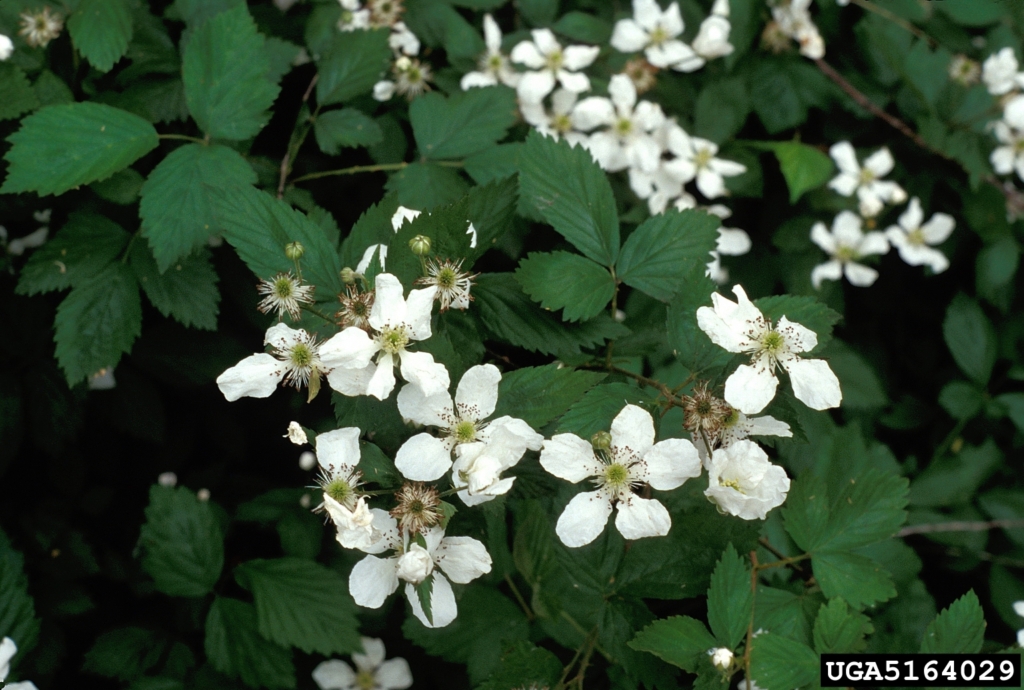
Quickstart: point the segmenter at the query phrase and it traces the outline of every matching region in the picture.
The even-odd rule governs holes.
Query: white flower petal
[[[871,171],[876,178],[883,177],[893,170],[894,164],[894,160],[888,148],[884,147],[874,153],[865,160],[863,167]]]
[[[471,537],[459,536],[450,537],[446,536],[441,541],[440,545],[434,553],[435,562],[453,583],[466,584],[491,571],[492,560],[484,545],[479,541]]]
[[[425,396],[420,387],[414,384],[408,384],[401,389],[397,397],[398,409],[403,418],[425,426],[447,427],[454,417],[452,400],[449,394],[445,391],[432,396]]]
[[[432,621],[428,620],[419,601],[419,597],[412,585],[407,583],[405,589],[406,596],[409,601],[415,615],[423,625],[429,628],[442,628],[454,621],[457,616],[457,605],[451,585],[443,575],[435,571],[432,578],[431,605]]]
[[[501,50],[502,33],[498,25],[490,13],[484,15],[483,22],[483,30],[486,48],[491,53],[497,53]]]
[[[788,424],[769,415],[749,418],[746,419],[747,434],[757,436],[767,436],[792,437],[792,430]]]
[[[667,439],[653,445],[643,456],[643,461],[646,466],[646,481],[656,490],[672,490],[682,485],[686,480],[699,476],[701,472],[701,463],[697,450],[691,442],[683,439]]]
[[[412,340],[425,340],[431,336],[431,315],[437,287],[424,289],[411,290],[406,303],[406,311],[405,322],[411,331],[410,336]]]
[[[576,46],[568,46],[563,51],[563,65],[566,70],[573,71],[581,70],[591,65],[597,57],[601,49],[596,46]]]
[[[878,272],[874,269],[856,262],[851,261],[845,263],[843,267],[846,278],[852,285],[860,287],[867,287],[873,284],[878,278]]]
[[[541,53],[545,55],[549,55],[561,50],[561,46],[558,42],[554,34],[550,29],[544,28],[530,30],[534,42]]]
[[[586,74],[579,72],[571,72],[563,69],[557,72],[557,79],[563,88],[574,93],[581,93],[590,90],[590,81]]]
[[[353,567],[349,579],[349,592],[356,604],[369,608],[379,608],[384,602],[398,587],[397,566],[397,558],[390,558],[384,559],[369,555],[360,561]]]
[[[842,399],[842,395],[839,382],[826,361],[818,359],[807,359],[795,358],[782,364],[790,375],[792,385],[795,397],[812,409],[822,410],[839,407]]]
[[[930,245],[936,245],[945,241],[951,234],[955,227],[955,221],[950,215],[943,213],[935,213],[930,220],[921,227],[922,232],[925,242]]]
[[[842,277],[843,269],[843,265],[838,261],[832,260],[818,265],[812,270],[811,277],[812,286],[816,289],[820,289],[821,283],[825,280],[838,280]]]
[[[597,127],[611,125],[615,119],[613,103],[607,98],[594,96],[579,101],[572,110],[571,120],[574,128],[581,131],[588,131]]]
[[[637,458],[641,457],[654,445],[655,437],[654,421],[649,412],[635,405],[627,404],[623,408],[612,421],[610,430],[611,436],[611,450],[614,457],[620,458],[632,455]]]
[[[923,220],[923,211],[918,198],[914,197],[910,201],[906,210],[899,217],[898,221],[900,226],[908,232],[919,228]]]
[[[367,394],[375,397],[380,400],[384,400],[388,398],[395,386],[396,380],[394,372],[394,360],[391,354],[385,353],[380,356],[377,362],[377,367],[367,384],[366,389]]]
[[[349,327],[334,335],[321,345],[319,352],[320,360],[327,369],[365,369],[371,362],[372,358],[380,349],[379,345],[362,329],[355,327]]]
[[[879,231],[872,231],[866,233],[858,248],[858,253],[863,256],[868,255],[880,255],[889,252],[889,244],[885,234]]]
[[[786,316],[782,316],[779,320],[776,326],[776,330],[783,335],[785,346],[791,353],[801,353],[811,351],[817,344],[817,336],[815,332],[798,323],[790,321]]]
[[[666,507],[655,499],[645,499],[635,495],[630,495],[627,499],[618,503],[615,524],[622,536],[628,540],[633,540],[646,537],[661,536],[667,535],[671,528],[671,519]]]
[[[855,192],[859,185],[859,177],[845,172],[840,174],[831,180],[828,185],[831,189],[844,196],[850,196]]]
[[[375,282],[375,293],[374,302],[368,319],[370,324],[374,329],[379,331],[389,326],[393,327],[407,322],[407,309],[406,302],[403,296],[403,288],[398,278],[391,274],[382,273],[377,275]]]
[[[347,427],[316,435],[315,443],[317,459],[321,467],[331,476],[345,468],[352,469],[358,465],[361,453],[359,446],[360,429],[355,427]]]
[[[546,60],[543,54],[539,51],[537,46],[532,41],[522,41],[515,46],[511,52],[510,58],[513,62],[524,65],[533,70],[539,70],[545,66]]]
[[[612,102],[620,112],[631,112],[637,100],[637,93],[636,88],[629,76],[622,74],[616,74],[611,77],[608,88],[608,91]]]
[[[644,49],[650,41],[649,35],[637,22],[632,19],[624,19],[616,22],[610,42],[613,47],[620,52],[629,53],[638,52]]]
[[[377,638],[371,638],[363,636],[361,639],[363,653],[354,652],[351,656],[354,663],[359,670],[373,671],[382,664],[386,656],[386,650],[383,641]]]
[[[522,101],[528,103],[538,103],[555,88],[555,77],[550,71],[524,72],[517,88],[517,94]]]
[[[372,362],[359,369],[348,369],[339,367],[332,370],[327,375],[328,383],[332,389],[344,395],[349,396],[367,395],[368,386],[377,370],[377,364]]]
[[[509,416],[502,416],[491,421],[484,431],[488,443],[500,445],[508,449],[512,455],[519,457],[528,449],[535,451],[540,451],[545,438],[523,420]]]
[[[312,673],[313,680],[321,690],[348,690],[355,686],[356,674],[348,664],[342,661],[332,659],[319,664]]]
[[[557,521],[556,533],[564,545],[571,547],[578,547],[591,543],[602,533],[612,510],[612,499],[604,490],[579,493],[569,502]]]
[[[428,396],[435,395],[448,390],[450,383],[449,373],[443,364],[436,362],[430,353],[401,350],[400,355],[400,369],[405,380],[420,387],[423,393]]]
[[[696,183],[699,191],[708,199],[713,199],[726,195],[726,188],[722,176],[708,168],[698,169]]]
[[[409,438],[399,449],[395,457],[395,465],[405,478],[415,481],[433,481],[443,476],[452,466],[451,454],[449,449],[441,440],[426,433],[420,433]]]
[[[484,72],[472,71],[465,74],[460,81],[460,88],[464,91],[468,90],[472,88],[493,86],[498,84],[498,77],[489,72]]]
[[[840,171],[856,178],[860,173],[860,166],[858,162],[854,148],[849,141],[842,141],[832,145],[829,150],[829,154],[836,164]]]
[[[284,365],[270,354],[260,353],[247,357],[234,366],[223,372],[215,381],[228,402],[232,402],[244,397],[267,398],[276,390],[284,375]]]
[[[752,247],[752,243],[748,234],[743,230],[736,228],[719,228],[719,235],[716,244],[716,249],[720,254],[730,256],[739,256],[748,253]]]
[[[479,421],[488,417],[493,413],[497,403],[498,395],[498,389],[501,378],[501,372],[492,363],[470,367],[464,374],[458,386],[455,398],[455,403],[461,418],[473,421]]]
[[[725,401],[745,414],[755,414],[764,409],[773,400],[778,384],[778,378],[765,366],[752,366],[744,364],[739,366],[736,371],[726,380],[724,395]]]
[[[413,684],[413,679],[408,662],[401,657],[386,660],[378,666],[375,675],[375,681],[380,690],[404,690]]]
[[[539,460],[542,467],[551,474],[572,483],[577,483],[587,478],[602,475],[604,465],[594,456],[593,445],[572,433],[555,434],[551,439],[544,440]]]

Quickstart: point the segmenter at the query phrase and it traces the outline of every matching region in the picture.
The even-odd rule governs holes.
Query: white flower
[[[502,478],[501,473],[518,463],[523,454],[518,443],[510,444],[507,438],[501,437],[489,443],[479,442],[468,443],[458,446],[456,451],[457,459],[453,465],[452,482],[461,500],[469,507],[491,500],[495,497],[506,493],[512,488],[515,478]],[[532,450],[539,450],[540,443]],[[538,433],[538,439],[542,439]]]
[[[727,447],[716,449],[713,454],[709,469],[709,486],[704,494],[724,512],[746,520],[765,519],[769,511],[783,503],[790,487],[790,481],[783,468],[769,462],[767,454],[753,441],[741,440]]]
[[[934,273],[940,273],[948,268],[949,262],[945,255],[932,247],[940,244],[948,238],[955,227],[955,220],[946,213],[935,213],[930,220],[922,225],[923,213],[918,198],[914,197],[903,214],[898,219],[898,224],[887,228],[886,235],[890,243],[897,248],[901,258],[909,265],[928,265]]]
[[[5,61],[13,54],[14,48],[12,40],[7,35],[0,34],[0,61]]]
[[[994,134],[1001,145],[995,148],[990,155],[990,161],[995,171],[1000,174],[1008,174],[1015,171],[1020,178],[1024,180],[1024,123],[1018,103],[1024,105],[1024,96],[1018,96],[1011,100],[1004,112],[1004,119],[995,121],[992,126]]]
[[[442,433],[441,439],[426,433],[417,434],[405,442],[396,455],[395,466],[406,478],[417,481],[432,481],[439,478],[452,467],[451,452],[460,444],[478,442],[502,444],[518,460],[527,449],[540,450],[543,437],[522,420],[505,415],[490,422],[484,421],[495,411],[501,374],[493,364],[472,366],[464,374],[458,385],[454,402],[446,389],[428,396],[418,387],[409,385],[402,388],[397,397],[398,409],[403,417],[418,424],[437,427]]]
[[[251,355],[225,371],[217,378],[216,383],[228,401],[235,401],[242,397],[266,398],[272,394],[283,380],[296,388],[310,385],[310,400],[315,394],[314,390],[319,388],[319,377],[328,371],[320,357],[318,344],[314,336],[301,329],[297,330],[279,322],[266,331],[264,343],[272,346],[272,354],[262,353]]]
[[[800,43],[800,54],[812,59],[819,59],[824,56],[825,48],[823,40],[816,26],[811,19],[809,9],[812,0],[778,0],[777,4],[772,8],[773,19],[781,32]]]
[[[734,48],[729,42],[731,25],[728,19],[729,13],[729,0],[716,0],[711,13],[702,23],[697,36],[693,39],[692,46],[697,54],[708,60],[729,55],[733,52]]]
[[[371,28],[370,15],[370,10],[367,8],[362,8],[359,0],[339,0],[342,10],[337,26],[340,31],[351,31]]]
[[[0,682],[4,681],[9,673],[10,669],[10,662],[17,652],[17,644],[9,637],[4,637],[0,644]]]
[[[814,410],[822,410],[837,407],[842,398],[838,380],[824,360],[799,358],[798,354],[810,351],[818,344],[815,332],[783,316],[774,327],[747,297],[742,287],[737,285],[732,288],[738,302],[732,302],[716,293],[712,295],[713,307],[702,307],[697,310],[698,324],[714,343],[730,352],[750,354],[752,363],[740,365],[725,383],[724,399],[745,414],[755,414],[763,410],[774,397],[778,382],[774,370],[780,365],[789,373],[795,396]]]
[[[591,135],[587,147],[602,168],[613,172],[631,168],[653,173],[660,165],[662,148],[651,134],[664,123],[665,117],[659,105],[643,100],[638,105],[635,85],[627,75],[618,74],[611,77],[608,89],[611,98],[589,97],[578,103],[573,112],[573,122],[578,129],[588,130],[603,126],[608,128]]]
[[[669,150],[678,157],[665,163],[666,170],[684,183],[696,178],[697,189],[708,199],[714,199],[723,196],[727,193],[723,178],[743,174],[747,168],[739,163],[716,158],[718,147],[712,142],[701,138],[691,137],[679,126],[669,130],[667,145]]]
[[[520,109],[525,121],[534,127],[539,132],[556,140],[563,139],[571,145],[584,144],[589,140],[587,135],[577,131],[573,116],[578,94],[564,89],[556,89],[551,97],[551,108],[549,112],[541,100],[535,103],[521,102]]]
[[[532,29],[533,41],[522,41],[514,47],[511,53],[511,60],[516,63],[525,65],[530,71],[523,73],[517,86],[517,93],[522,101],[528,103],[538,103],[555,88],[556,81],[566,90],[579,94],[590,89],[590,82],[588,76],[578,71],[590,65],[596,58],[600,49],[595,46],[570,46],[563,49],[549,29]]]
[[[609,449],[599,459],[592,444],[571,433],[559,434],[544,442],[539,461],[546,471],[573,484],[591,477],[598,490],[578,494],[567,504],[556,525],[556,533],[566,546],[577,547],[590,543],[602,533],[615,504],[618,508],[615,524],[620,533],[627,539],[667,535],[671,527],[671,518],[663,505],[655,499],[645,499],[634,493],[633,488],[645,483],[658,490],[673,490],[702,472],[698,452],[690,441],[670,438],[656,444],[653,420],[649,413],[635,405],[626,405],[611,424]]]
[[[302,427],[298,422],[293,421],[288,424],[287,433],[283,436],[289,439],[289,441],[296,445],[302,445],[307,443],[308,441],[307,435]]]
[[[880,255],[888,252],[889,244],[885,234],[879,231],[863,232],[861,218],[850,211],[841,211],[833,221],[831,232],[827,230],[824,223],[818,222],[811,229],[811,238],[814,243],[831,256],[831,260],[817,266],[812,270],[811,279],[812,285],[818,290],[823,280],[838,280],[844,275],[851,284],[860,287],[870,286],[878,278],[878,271],[860,263],[856,260],[869,255]]]
[[[728,669],[732,662],[734,655],[730,649],[724,647],[707,650],[713,665],[721,670],[725,670]]]
[[[723,284],[728,281],[728,270],[721,266],[720,255],[739,256],[748,253],[752,247],[752,243],[748,234],[743,229],[719,227],[715,250],[711,252],[712,261],[707,264],[707,275],[718,284]],[[730,217],[732,213],[730,209],[720,204],[710,206],[706,210],[724,220]]]
[[[393,50],[404,54],[408,56],[414,56],[418,54],[420,49],[420,41],[410,29],[406,26],[404,22],[398,21],[392,27],[392,31],[389,37],[389,47]]]
[[[363,549],[378,541],[382,535],[374,530],[372,519],[364,497],[357,495],[362,473],[357,468],[360,458],[359,440],[360,430],[354,427],[348,427],[316,435],[316,456],[321,468],[321,474],[317,481],[323,493],[323,502],[315,510],[325,509],[337,528],[337,540],[343,547]]]
[[[438,628],[451,624],[457,614],[457,606],[449,580],[461,584],[465,584],[491,571],[492,561],[483,544],[477,540],[469,537],[447,537],[440,527],[429,528],[422,535],[425,546],[414,542],[410,545],[408,534],[403,538],[399,533],[396,520],[381,509],[373,509],[374,517],[383,536],[374,553],[395,550],[392,556],[384,558],[369,555],[355,565],[349,577],[349,592],[358,605],[370,608],[379,608],[398,587],[400,578],[406,580],[405,593],[417,618],[427,627]],[[430,577],[430,593],[429,597],[432,619],[428,619],[422,607],[415,585],[420,585]]]
[[[1017,601],[1013,603],[1014,612],[1019,616],[1024,617],[1024,601]],[[1024,648],[1024,629],[1017,631],[1017,645]],[[2,679],[1,675],[0,679]]]
[[[49,227],[42,227],[25,236],[11,240],[7,247],[8,254],[19,256],[23,254],[26,249],[32,248],[36,248],[44,244],[48,237],[49,231]]]
[[[630,188],[642,199],[646,199],[650,213],[654,215],[664,212],[672,200],[677,200],[677,209],[679,202],[690,203],[685,208],[696,208],[696,200],[682,189],[684,184],[666,170],[664,160],[653,173],[644,172],[637,168],[629,168]]]
[[[894,166],[894,160],[887,147],[883,147],[867,158],[861,168],[851,144],[847,140],[833,145],[828,151],[840,170],[840,174],[829,182],[829,186],[843,196],[850,196],[856,191],[859,201],[861,215],[867,218],[877,216],[885,203],[902,203],[906,198],[906,193],[897,183],[879,179],[891,172]]]
[[[379,81],[374,86],[372,94],[375,99],[382,102],[390,100],[395,94],[405,96],[409,101],[431,89],[428,83],[433,80],[432,68],[428,64],[401,54],[394,62],[391,69],[393,79]]]
[[[659,68],[671,68],[679,71],[690,72],[700,68],[704,63],[704,59],[677,37],[681,35],[684,29],[684,24],[677,1],[673,2],[666,11],[662,11],[656,0],[633,0],[633,18],[620,20],[615,25],[611,39],[612,46],[621,52],[629,53],[643,51],[648,62]]]
[[[432,395],[446,390],[450,382],[447,370],[427,352],[411,352],[406,349],[412,342],[427,339],[431,334],[431,313],[435,289],[412,290],[404,299],[402,285],[394,275],[383,273],[376,277],[375,297],[369,318],[369,326],[376,332],[371,336],[361,328],[349,327],[329,339],[320,347],[320,358],[329,369],[328,381],[333,389],[345,395],[372,395],[383,401],[389,396],[395,385],[394,365],[399,364],[403,379],[420,387],[425,395]]]
[[[478,60],[479,71],[472,71],[464,75],[460,82],[460,87],[464,90],[475,87],[483,87],[496,85],[500,83],[514,88],[518,85],[521,75],[512,68],[508,58],[501,52],[502,34],[500,29],[491,14],[485,14],[483,21],[483,27],[486,51]]]
[[[984,61],[982,69],[982,78],[990,94],[995,95],[1004,95],[1024,84],[1024,76],[1018,72],[1018,63],[1012,48],[1006,47],[998,52],[991,55]]]
[[[399,657],[385,661],[385,645],[380,639],[361,637],[363,653],[352,653],[352,660],[356,668],[355,672],[346,662],[338,660],[330,660],[322,662],[313,670],[312,677],[320,690],[404,690],[412,685],[413,680],[409,666],[405,659]]]

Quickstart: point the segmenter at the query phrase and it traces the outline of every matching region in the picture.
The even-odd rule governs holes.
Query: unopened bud
[[[304,246],[298,242],[291,242],[285,246],[285,253],[288,259],[295,261],[300,259],[304,253]]]
[[[594,449],[599,450],[607,450],[611,448],[612,438],[610,433],[606,431],[599,431],[592,435],[590,440]]]
[[[164,472],[159,475],[157,481],[160,486],[168,488],[173,488],[177,483],[177,475],[173,472]]]
[[[425,256],[430,253],[431,245],[431,241],[429,237],[422,235],[418,235],[410,240],[409,245],[412,252],[418,256]]]
[[[299,456],[299,465],[301,469],[307,471],[311,470],[316,466],[317,462],[316,456],[313,452],[305,451]]]
[[[357,273],[351,267],[345,267],[341,270],[340,275],[342,282],[346,285],[351,285],[355,284],[357,277]]]
[[[211,495],[209,490],[205,488],[202,488],[197,491],[196,498],[201,502],[206,502],[210,500]]]

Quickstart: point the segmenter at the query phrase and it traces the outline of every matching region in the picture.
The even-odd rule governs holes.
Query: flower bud
[[[285,246],[285,253],[288,259],[295,261],[300,259],[304,253],[304,246],[298,242],[291,242]]]
[[[211,495],[209,490],[205,488],[202,488],[197,491],[196,495],[197,499],[201,502],[209,502]]]
[[[178,480],[176,474],[173,472],[163,472],[158,477],[158,484],[163,487],[172,488],[176,485]]]
[[[410,544],[409,550],[399,558],[397,574],[400,579],[415,584],[421,583],[432,573],[434,564],[429,552],[418,544]]]
[[[410,240],[409,245],[412,252],[418,256],[424,256],[430,253],[431,247],[431,241],[429,237],[422,235],[418,235]]]
[[[722,647],[709,650],[709,654],[712,658],[712,664],[721,670],[726,671],[730,666],[734,656],[732,651],[730,649]]]
[[[610,449],[612,440],[611,434],[606,431],[600,431],[592,435],[590,440],[592,445],[595,450],[606,450]]]
[[[351,267],[345,267],[341,270],[340,275],[342,282],[346,285],[352,285],[356,283],[357,273]]]
[[[311,470],[316,466],[317,462],[316,456],[313,452],[305,451],[299,456],[299,465],[301,469],[307,471]]]

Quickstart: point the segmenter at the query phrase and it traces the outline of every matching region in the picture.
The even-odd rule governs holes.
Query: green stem
[[[409,162],[398,162],[400,163],[380,164],[355,166],[337,170],[322,171],[301,176],[291,181],[292,185],[305,181],[332,176],[338,176],[362,173],[367,172],[384,172],[401,170],[409,166]],[[463,161],[440,161],[433,163],[443,167],[451,167],[460,168],[464,166]]]
[[[306,304],[302,304],[301,307],[302,309],[311,313],[319,317],[325,321],[333,325],[337,325],[335,321],[314,307]]]
[[[515,598],[523,610],[528,620],[529,621],[533,621],[535,616],[516,585],[510,575],[506,574],[504,578]]]
[[[158,134],[158,139],[167,140],[180,140],[207,145],[209,141],[188,135],[174,134],[168,133],[166,134]]]

